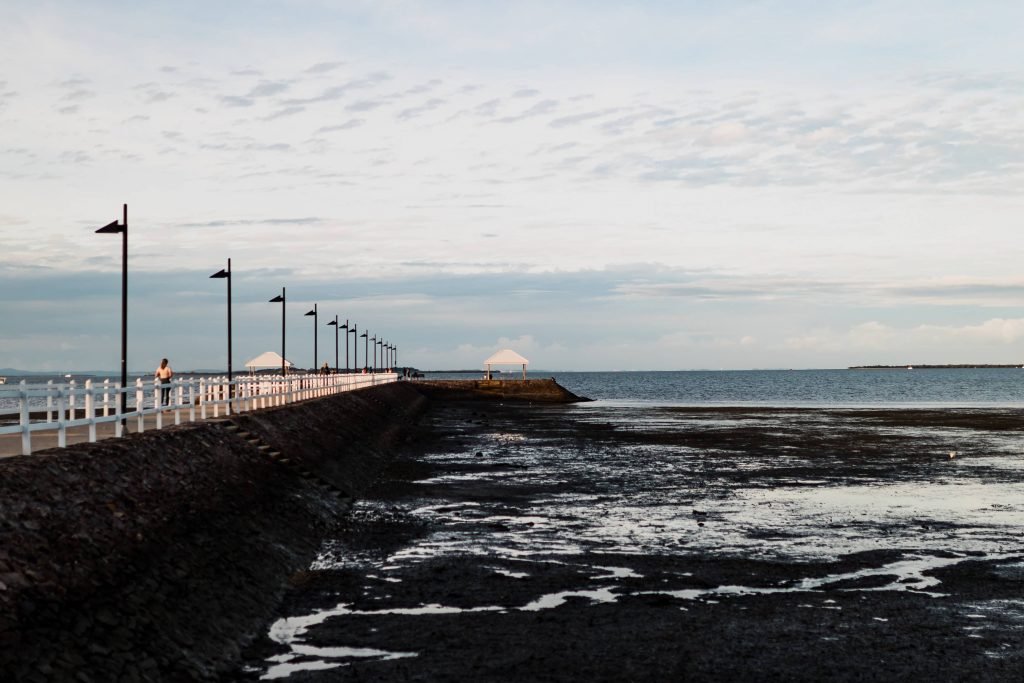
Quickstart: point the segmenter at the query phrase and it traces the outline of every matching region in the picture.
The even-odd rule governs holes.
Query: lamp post
[[[285,355],[286,329],[285,317],[286,305],[286,291],[283,286],[281,295],[277,296],[268,301],[271,303],[276,303],[280,302],[282,305],[282,350],[281,354],[282,358],[282,377],[286,376],[286,363],[287,363]]]
[[[345,329],[346,351],[346,372],[348,372],[349,361],[348,344],[348,334],[349,332],[348,327],[349,327],[348,322],[349,322],[346,318],[346,323],[339,326],[339,329]]]
[[[336,315],[334,320],[327,323],[327,326],[331,326],[335,327],[335,336],[336,340],[335,349],[336,353],[335,354],[335,374],[338,374],[339,370],[338,365],[338,354],[339,344],[338,342],[339,338],[338,336],[340,327],[338,323],[338,316]],[[347,331],[346,333],[346,342],[347,340]]]
[[[357,324],[353,323],[349,331],[353,336],[353,358],[352,369],[354,372],[358,365],[358,350],[357,346],[358,338],[358,333]]]
[[[373,374],[377,372],[377,338],[375,334],[370,340],[374,343],[373,365],[371,366]]]
[[[211,279],[227,279],[227,374],[229,390],[229,397],[233,397],[234,393],[234,388],[232,384],[232,316],[231,269],[231,260],[229,257],[226,270],[223,269],[210,276]]]
[[[368,331],[364,331],[363,335],[359,335],[359,338],[363,338],[367,340],[364,344],[364,374],[368,369]]]
[[[317,303],[314,304],[314,309],[304,314],[306,316],[314,316],[314,358],[313,369],[315,373],[319,367],[318,360],[318,349],[317,345],[318,339],[318,318]]]
[[[127,204],[123,204],[123,221],[120,225],[116,220],[95,231],[96,233],[109,234],[122,233],[122,294],[121,317],[121,390],[119,394],[119,403],[121,414],[125,413],[125,392],[127,388],[127,289],[128,285],[127,272],[128,248],[128,231]],[[125,421],[123,417],[120,424],[125,425]]]
[[[380,367],[381,371],[385,370],[387,366],[385,362],[384,350],[385,346],[384,340],[382,338],[377,342],[380,347]]]

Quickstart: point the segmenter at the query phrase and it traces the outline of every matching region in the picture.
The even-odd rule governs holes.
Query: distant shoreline
[[[847,369],[854,370],[863,369],[872,370],[876,369],[880,370],[931,369],[949,369],[1004,368],[1019,368],[1023,365],[1013,364],[911,364],[906,365],[873,365],[851,366]]]

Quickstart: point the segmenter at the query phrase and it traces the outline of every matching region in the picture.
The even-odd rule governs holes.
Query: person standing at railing
[[[168,358],[163,358],[160,365],[155,373],[155,378],[161,385],[161,401],[162,405],[168,405],[171,391],[170,383],[174,373],[168,362]]]

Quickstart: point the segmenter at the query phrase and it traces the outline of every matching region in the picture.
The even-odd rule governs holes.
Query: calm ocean
[[[532,377],[553,377],[563,386],[576,394],[603,401],[665,405],[747,405],[823,407],[828,406],[1024,406],[1024,368],[965,368],[957,369],[845,370],[666,371],[662,372],[535,372]],[[476,378],[480,375],[426,373],[426,378]],[[507,373],[500,377],[515,378],[517,374]]]

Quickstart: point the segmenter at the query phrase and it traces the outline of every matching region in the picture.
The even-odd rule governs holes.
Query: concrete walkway
[[[33,453],[58,446],[58,430],[33,431],[31,443]],[[21,454],[21,434],[1,434],[0,439],[0,458],[11,457]],[[68,446],[88,442],[89,432],[88,425],[77,427],[71,427],[66,430],[66,442]],[[97,440],[115,437],[115,422],[96,424],[96,436]],[[126,420],[126,433],[136,433],[138,429],[138,417],[131,417]],[[156,415],[146,415],[144,425],[145,431],[156,430]],[[163,429],[174,425],[174,416],[172,412],[163,415],[162,420]],[[187,424],[188,410],[184,409],[182,416],[182,424]],[[197,418],[196,423],[201,422]]]

